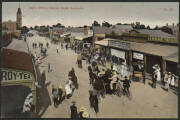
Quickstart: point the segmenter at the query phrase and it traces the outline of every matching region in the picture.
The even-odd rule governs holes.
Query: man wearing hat
[[[81,107],[79,112],[79,116],[80,118],[84,118],[83,115],[83,114],[85,111],[86,110],[85,107]]]
[[[82,117],[83,118],[89,118],[89,114],[87,112],[83,112]]]
[[[72,101],[72,105],[70,106],[71,114],[71,118],[78,118],[78,116],[77,107],[75,106],[76,102],[74,101]]]

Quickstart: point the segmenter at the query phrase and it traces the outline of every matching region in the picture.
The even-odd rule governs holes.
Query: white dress
[[[66,95],[68,95],[72,93],[72,89],[71,89],[69,84],[67,84],[65,85]]]
[[[161,81],[161,74],[160,69],[161,68],[157,69],[157,81]]]
[[[174,76],[172,76],[171,80],[170,85],[174,86],[175,84]]]

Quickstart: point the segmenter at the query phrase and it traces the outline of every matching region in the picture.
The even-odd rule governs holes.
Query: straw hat
[[[80,110],[80,112],[84,112],[86,110],[85,107],[81,107]]]
[[[171,72],[168,72],[168,74],[171,74]]]
[[[88,118],[89,116],[90,115],[86,112],[83,112],[82,117],[84,118]]]
[[[113,75],[116,75],[116,72],[112,72]]]

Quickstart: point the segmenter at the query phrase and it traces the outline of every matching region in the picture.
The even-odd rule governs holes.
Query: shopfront
[[[129,65],[129,57],[130,43],[120,41],[116,41],[110,40],[109,43],[110,51],[111,55],[111,59],[113,63],[118,64],[123,64],[121,63],[125,62],[125,64]]]
[[[1,108],[1,117],[6,118],[13,117],[17,118],[22,117],[24,117],[23,109],[24,109],[26,97],[30,94],[32,94],[32,100],[30,108],[32,108],[28,117],[32,117],[36,115],[36,84],[37,84],[35,71],[34,68],[31,58],[28,53],[14,50],[5,48],[2,48],[2,69],[1,73],[2,77],[1,82]]]
[[[145,57],[143,53],[141,53],[133,51],[132,54],[132,65],[134,69],[134,71],[143,72],[144,71],[145,63],[144,59]]]

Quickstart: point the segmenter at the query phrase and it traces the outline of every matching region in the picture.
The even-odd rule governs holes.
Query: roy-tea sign
[[[31,76],[33,75],[25,71],[14,70],[6,69],[2,69],[1,73],[2,75],[2,81],[6,81],[17,80],[32,80],[33,77]]]

